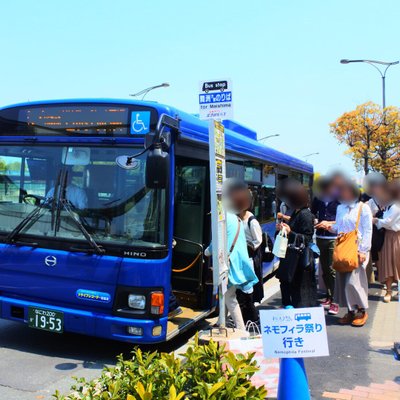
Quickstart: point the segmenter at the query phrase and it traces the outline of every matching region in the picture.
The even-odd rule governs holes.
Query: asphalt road
[[[57,388],[62,393],[66,393],[73,382],[72,376],[91,378],[98,376],[104,366],[114,364],[116,356],[122,353],[128,358],[133,345],[73,334],[67,334],[59,335],[29,328],[23,324],[0,320],[0,400],[27,400],[50,399]],[[190,330],[178,338],[169,342],[153,346],[140,346],[145,350],[174,351],[187,342],[194,332]]]

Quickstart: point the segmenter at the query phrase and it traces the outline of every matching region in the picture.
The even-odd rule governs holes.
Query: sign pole
[[[225,301],[224,296],[227,290],[229,269],[228,264],[227,246],[226,215],[222,201],[222,186],[225,179],[225,137],[224,126],[220,121],[233,118],[232,85],[230,79],[219,79],[221,80],[203,81],[200,82],[199,93],[198,97],[199,101],[199,117],[200,119],[209,121],[209,153],[211,218],[212,240],[213,286],[213,295],[218,296],[219,304],[219,324],[220,328],[226,328],[225,311]]]
[[[225,303],[224,296],[227,289],[228,276],[226,222],[226,215],[222,201],[222,186],[225,179],[225,145],[224,126],[217,120],[209,119],[209,151],[210,173],[211,211],[212,244],[213,270],[213,291],[214,295],[218,294],[219,304],[219,324],[220,328],[225,328],[226,324],[225,317]]]

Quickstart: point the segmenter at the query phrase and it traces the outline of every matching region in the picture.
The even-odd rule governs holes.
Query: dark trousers
[[[254,304],[253,297],[253,293],[249,294],[245,293],[238,289],[236,292],[236,295],[241,311],[244,322],[246,325],[249,321],[254,322],[258,322],[259,318],[258,312]]]
[[[305,307],[313,307],[317,305],[317,290],[314,266],[313,264],[307,268],[297,267],[293,280],[289,282],[282,280],[280,282],[282,301],[282,306],[292,306],[296,308]]]
[[[282,304],[285,308],[287,306],[291,306],[296,307],[298,303],[299,305],[300,299],[300,292],[299,287],[298,287],[292,283],[294,282],[289,282],[281,281],[280,284],[281,294],[282,300]]]
[[[335,239],[325,239],[317,238],[317,245],[320,250],[320,256],[319,260],[322,271],[322,276],[327,292],[327,298],[332,299],[334,298],[334,294],[335,282],[336,271],[332,268],[334,247],[335,243]]]
[[[263,273],[262,268],[263,270],[262,261],[262,257],[260,249],[258,249],[254,254],[250,255],[251,253],[249,250],[249,254],[252,259],[253,259],[254,271],[258,279],[258,281],[253,287],[253,301],[261,303],[264,297],[263,278]]]

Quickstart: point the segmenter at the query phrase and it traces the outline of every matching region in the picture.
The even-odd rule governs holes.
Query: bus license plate
[[[29,307],[28,312],[28,326],[32,328],[44,330],[52,332],[61,333],[63,332],[64,316],[62,312],[54,311],[52,310],[33,307]]]

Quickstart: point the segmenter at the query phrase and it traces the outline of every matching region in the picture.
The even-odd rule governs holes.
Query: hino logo
[[[57,258],[54,256],[50,255],[45,257],[45,265],[49,267],[53,267],[56,266],[57,262]]]
[[[145,258],[147,257],[147,253],[145,252],[126,251],[125,250],[123,254],[124,256],[137,257]]]

